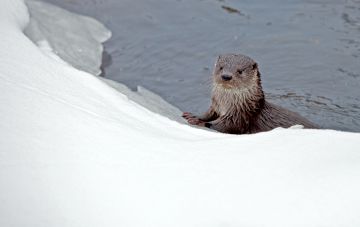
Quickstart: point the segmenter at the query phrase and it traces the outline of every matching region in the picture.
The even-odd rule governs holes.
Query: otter
[[[212,92],[211,105],[207,112],[200,116],[196,116],[189,112],[184,112],[183,117],[187,120],[189,124],[210,128],[220,132],[234,134],[247,134],[268,131],[278,127],[288,128],[294,125],[302,125],[306,128],[319,128],[317,126],[303,117],[296,113],[266,101],[262,87],[258,65],[254,60],[247,56],[239,54],[228,54],[219,56],[215,64],[213,75],[213,88]]]

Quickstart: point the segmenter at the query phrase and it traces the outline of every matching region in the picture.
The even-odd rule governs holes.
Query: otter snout
[[[232,76],[228,75],[224,74],[226,75],[221,75],[222,80],[225,81],[230,81],[232,78]]]

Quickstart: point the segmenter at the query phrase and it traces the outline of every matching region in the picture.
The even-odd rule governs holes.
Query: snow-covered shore
[[[280,129],[254,135],[233,136],[192,128],[150,111],[94,76],[62,63],[31,42],[22,32],[29,20],[27,8],[22,0],[3,0],[0,10],[0,93],[0,226],[187,226],[360,226],[360,134],[325,130],[314,130]]]

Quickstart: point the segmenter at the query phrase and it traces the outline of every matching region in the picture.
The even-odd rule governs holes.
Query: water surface
[[[323,127],[351,131],[360,131],[360,0],[276,0],[272,1],[260,0],[255,1],[247,0],[114,0],[46,0],[75,12],[95,17],[113,31],[113,38],[105,44],[106,50],[110,56],[105,57],[105,77],[124,83],[134,90],[138,84],[157,93],[182,110],[200,113],[208,108],[210,102],[211,80],[210,76],[216,56],[222,53],[241,53],[251,56],[259,63],[264,89],[270,101],[298,112]]]

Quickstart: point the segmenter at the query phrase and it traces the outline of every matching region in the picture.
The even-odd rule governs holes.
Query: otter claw
[[[188,120],[188,119],[195,118],[195,116],[193,116],[193,114],[189,112],[184,112],[182,116],[184,118]]]
[[[195,125],[202,126],[206,123],[201,120],[197,118],[192,118],[188,120],[188,123],[192,125]]]
[[[203,126],[205,125],[205,122],[201,120],[192,114],[193,113],[188,112],[184,112],[182,116],[184,118],[188,121],[188,123],[192,125]]]

